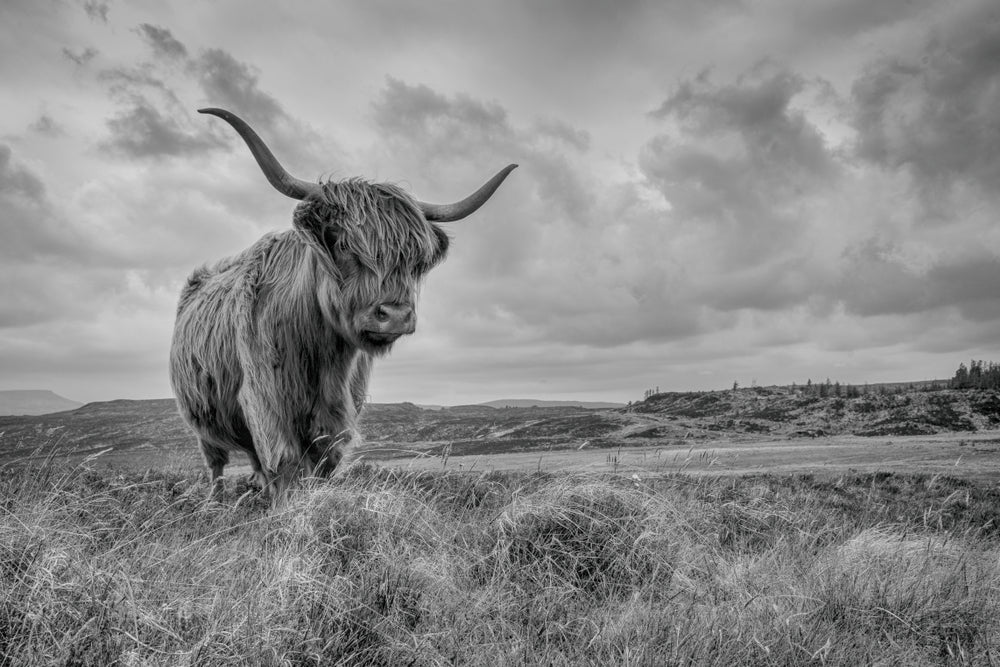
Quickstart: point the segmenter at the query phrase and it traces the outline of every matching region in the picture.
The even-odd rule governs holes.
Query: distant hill
[[[0,415],[39,415],[76,409],[84,404],[66,398],[47,390],[9,390],[0,392]]]
[[[830,435],[851,434],[861,436],[916,435],[996,429],[1000,426],[1000,390],[916,390],[917,383],[885,383],[857,395],[818,395],[815,389],[780,387],[754,387],[734,391],[692,392],[671,392],[655,394],[629,408],[632,412],[669,421],[672,427],[681,424],[688,428],[725,433],[781,435]],[[634,434],[630,437],[658,437],[677,430],[659,426]]]
[[[577,407],[589,409],[607,409],[625,407],[624,403],[604,402],[570,401],[560,401],[529,399],[501,399],[478,404],[498,408],[526,408],[537,407],[541,408],[556,407]]]
[[[837,435],[874,436],[923,435],[1000,429],[1000,390],[872,391],[850,396],[819,396],[800,388],[756,387],[732,391],[661,393],[623,408],[587,409],[578,405],[552,406],[540,401],[495,401],[500,406],[523,402],[531,406],[502,408],[484,404],[425,409],[411,403],[366,405],[359,428],[366,441],[360,453],[369,458],[381,459],[447,452],[452,455],[631,446],[684,446],[688,443],[726,439],[749,441]],[[49,455],[76,460],[98,457],[103,464],[150,467],[202,465],[195,438],[181,420],[173,399],[91,403],[70,411],[34,416],[0,416],[0,465],[9,461],[41,462]]]
[[[35,416],[0,416],[0,460],[42,458],[50,454],[75,458],[84,457],[108,450],[107,458],[118,462],[136,460],[150,466],[161,466],[180,459],[198,460],[199,456],[194,439],[178,414],[175,401],[171,399],[152,400],[118,400],[106,402],[89,403],[75,410]]]

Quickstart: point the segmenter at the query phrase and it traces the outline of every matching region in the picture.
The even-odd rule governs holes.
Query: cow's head
[[[415,303],[421,278],[445,257],[450,239],[437,222],[457,221],[471,214],[486,202],[516,165],[507,166],[469,197],[453,204],[441,205],[418,201],[395,185],[369,183],[359,179],[313,184],[291,176],[279,163],[257,134],[241,119],[228,111],[212,108],[199,111],[220,117],[234,127],[247,144],[270,183],[283,194],[303,202],[295,210],[294,225],[306,242],[315,249],[322,269],[317,277],[317,296],[326,320],[345,338],[361,349],[378,354],[386,352],[400,336],[413,333],[416,324]]]

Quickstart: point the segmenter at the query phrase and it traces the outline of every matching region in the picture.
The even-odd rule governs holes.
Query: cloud
[[[43,260],[36,254],[36,261],[30,264],[18,263],[9,263],[0,268],[0,276],[6,285],[17,285],[16,289],[9,290],[0,304],[0,329],[19,329],[48,322],[85,318],[90,311],[94,298],[100,291],[90,272],[80,271],[78,264],[73,271],[67,271],[48,261]],[[114,287],[102,281],[104,287]]]
[[[692,80],[685,81],[650,115],[660,119],[672,118],[678,120],[686,134],[698,140],[731,134],[742,143],[746,158],[768,169],[796,171],[803,169],[811,175],[828,176],[833,167],[833,162],[825,146],[821,134],[805,115],[791,107],[793,98],[806,90],[807,83],[802,76],[764,60],[741,75],[731,84],[713,84],[707,71]]]
[[[535,122],[535,128],[540,136],[549,137],[563,142],[575,148],[580,151],[585,152],[590,148],[591,140],[591,136],[589,132],[573,127],[567,123],[557,119],[546,119]]]
[[[82,67],[86,65],[98,55],[98,51],[92,47],[88,47],[82,51],[78,53],[68,48],[64,47],[62,50],[62,55],[67,59],[73,62],[78,66]]]
[[[104,152],[139,159],[202,154],[222,147],[240,145],[242,141],[219,125],[198,117],[195,125],[192,112],[195,103],[182,100],[177,90],[184,90],[188,80],[170,81],[177,73],[157,62],[146,62],[132,67],[104,69],[97,78],[109,85],[109,91],[122,108],[106,122],[111,136],[99,144]],[[220,106],[232,110],[249,122],[265,139],[284,156],[306,157],[306,162],[312,162],[312,148],[320,144],[303,126],[287,115],[276,99],[258,88],[258,77],[252,68],[221,49],[210,49],[193,58],[188,57],[186,47],[176,39],[168,29],[142,23],[137,32],[161,59],[184,63],[183,74],[197,82],[212,106]]]
[[[31,131],[50,137],[64,136],[65,132],[64,128],[49,115],[43,112],[30,126]]]
[[[801,76],[765,61],[747,71],[731,83],[715,84],[707,73],[683,82],[652,114],[654,118],[675,123],[675,130],[649,140],[639,154],[639,168],[651,186],[659,190],[671,206],[671,218],[690,227],[692,234],[713,239],[717,248],[709,260],[720,271],[742,270],[772,261],[785,262],[788,256],[799,251],[808,233],[810,216],[818,199],[828,195],[841,176],[842,167],[825,144],[822,135],[804,113],[795,109],[792,101],[809,86]]]
[[[848,250],[841,283],[835,289],[848,311],[864,316],[913,314],[948,307],[957,309],[967,319],[996,318],[1000,311],[1000,294],[995,289],[1000,283],[1000,258],[980,249],[936,258],[926,267],[914,266],[900,246],[872,239]]]
[[[152,48],[156,55],[173,59],[182,59],[187,57],[188,53],[186,48],[183,43],[176,39],[168,29],[146,23],[141,23],[138,29],[139,33],[147,42]]]
[[[529,169],[533,195],[569,212],[563,219],[585,224],[590,215],[586,212],[592,203],[591,188],[583,182],[586,169],[570,161],[564,152],[566,147],[585,152],[589,140],[587,133],[559,120],[549,119],[536,121],[530,128],[516,127],[510,123],[507,110],[497,103],[478,100],[464,93],[448,97],[422,84],[411,85],[390,77],[373,103],[373,119],[381,139],[422,171],[466,174],[470,165],[476,165],[485,174],[510,162],[522,163]],[[555,137],[559,140],[555,146],[551,140]]]
[[[273,128],[286,114],[276,99],[272,96],[260,90],[258,83],[259,76],[250,65],[237,60],[229,53],[220,49],[208,49],[190,63],[190,69],[196,75],[207,98],[211,101],[211,105],[238,111],[239,115],[256,127]]]
[[[375,123],[387,140],[408,144],[419,141],[430,158],[453,159],[457,157],[470,157],[496,146],[510,144],[514,132],[508,123],[506,110],[496,103],[483,102],[462,94],[450,99],[424,85],[410,85],[389,76],[385,86],[373,106]]]
[[[708,71],[684,81],[650,115],[674,128],[646,142],[638,161],[643,175],[670,203],[669,217],[683,227],[685,256],[700,267],[688,266],[688,289],[697,301],[719,312],[784,312],[797,307],[814,319],[830,317],[839,308],[861,318],[914,317],[949,307],[965,319],[999,311],[1000,297],[981,285],[998,285],[998,259],[990,244],[974,236],[987,211],[995,209],[981,197],[964,190],[965,204],[951,206],[948,215],[969,234],[938,235],[920,226],[930,203],[914,201],[912,175],[907,165],[887,160],[872,165],[872,152],[859,164],[848,152],[830,147],[802,104],[808,94],[810,105],[829,103],[835,113],[847,109],[850,118],[865,119],[865,102],[884,109],[873,92],[896,89],[876,81],[881,77],[914,77],[915,68],[875,68],[863,76],[850,99],[832,98],[828,85],[764,61],[728,82],[715,83]],[[954,177],[960,170],[943,156],[942,173]],[[870,140],[864,133],[870,126],[861,123],[859,137]]]
[[[912,314],[925,310],[932,305],[931,295],[917,270],[907,264],[896,246],[872,238],[845,251],[845,262],[841,282],[835,292],[849,311],[863,316]]]
[[[994,191],[1000,178],[1000,114],[995,113],[1000,105],[1000,9],[993,2],[982,2],[950,23],[929,33],[918,52],[909,57],[894,55],[885,57],[872,64],[853,86],[854,124],[857,130],[857,155],[863,159],[890,169],[906,168],[925,185],[951,186],[955,181],[966,180],[988,191]]]
[[[7,275],[1,283],[18,286],[17,295],[32,294],[39,285],[12,277],[11,272],[16,272],[23,262],[37,262],[46,267],[61,263],[79,267],[82,259],[91,256],[100,262],[98,253],[92,253],[94,245],[59,213],[49,198],[48,189],[41,177],[15,159],[11,148],[0,143],[0,209],[5,212],[0,218],[0,235],[5,240],[0,246],[0,256],[5,260],[1,263]],[[39,307],[43,307],[47,300],[41,297],[38,302]]]
[[[339,165],[330,163],[330,156],[338,156],[344,153],[331,139],[320,136],[307,125],[289,114],[275,97],[261,89],[257,69],[220,49],[209,49],[188,61],[187,71],[196,78],[207,101],[207,106],[225,108],[242,117],[258,132],[286,168],[307,180],[336,169]],[[205,118],[201,120],[218,135],[224,137],[237,152],[245,150],[243,142],[223,121]]]
[[[45,194],[45,187],[41,179],[24,167],[14,163],[11,150],[8,146],[0,145],[0,195],[7,196],[22,197],[34,203],[41,203]]]
[[[933,0],[883,0],[879,2],[871,2],[867,0],[839,0],[835,2],[821,3],[803,3],[783,8],[798,32],[813,39],[823,36],[842,39],[858,34],[869,33],[899,22],[910,21],[927,7],[933,5]]]
[[[97,75],[97,80],[102,83],[107,84],[109,93],[119,102],[129,102],[137,96],[148,91],[154,91],[161,96],[164,104],[173,106],[179,104],[179,98],[173,88],[169,86],[153,64],[143,63],[135,66],[111,68],[101,70]]]
[[[146,98],[139,97],[133,100],[132,106],[106,121],[111,137],[100,144],[102,150],[137,159],[200,154],[225,146],[225,142],[205,130],[196,133],[185,130],[176,118],[163,116]]]
[[[107,25],[110,6],[110,2],[95,0],[85,0],[83,3],[83,8],[88,17],[92,20],[101,22]]]
[[[674,290],[679,277],[662,211],[636,201],[627,184],[616,185],[599,179],[587,153],[586,135],[564,121],[540,119],[523,126],[512,123],[505,107],[461,94],[446,96],[428,87],[389,79],[373,105],[374,119],[384,142],[392,148],[393,160],[410,166],[423,188],[429,181],[469,181],[469,173],[487,175],[508,161],[521,164],[487,206],[475,216],[479,222],[455,241],[449,260],[432,274],[431,282],[448,282],[448,290],[426,301],[427,318],[448,324],[438,335],[461,338],[466,344],[492,346],[507,342],[611,346],[637,340],[685,338],[713,324],[713,317]],[[461,274],[462,282],[448,279]]]
[[[167,392],[163,362],[179,286],[192,267],[240,251],[267,230],[287,228],[292,204],[269,188],[239,137],[221,120],[196,114],[201,106],[223,106],[248,119],[291,172],[301,177],[365,175],[398,182],[425,201],[452,201],[466,195],[509,161],[522,165],[477,215],[446,228],[453,239],[449,260],[430,274],[421,302],[419,331],[376,371],[389,400],[438,395],[517,393],[612,392],[631,397],[655,383],[674,388],[731,386],[733,380],[825,378],[834,362],[848,364],[850,380],[898,377],[937,354],[987,357],[999,335],[1000,303],[991,294],[1000,279],[994,156],[996,89],[993,14],[984,0],[947,5],[924,0],[846,1],[781,7],[772,2],[649,3],[515,3],[492,7],[399,6],[379,0],[331,9],[320,4],[290,13],[265,4],[231,35],[232,17],[210,4],[180,13],[155,3],[128,6],[83,0],[33,3],[2,4],[0,70],[26,103],[7,116],[0,153],[0,282],[17,288],[0,306],[2,368],[54,380],[70,371],[84,395],[135,395],[140,382]],[[287,56],[293,42],[322,72]]]
[[[119,104],[119,110],[105,121],[110,136],[97,144],[104,153],[135,159],[153,159],[184,155],[197,155],[224,147],[226,142],[204,125],[192,126],[191,114],[174,88],[163,79],[153,64],[145,63],[134,67],[106,69],[98,73],[98,80],[107,84],[110,95]]]

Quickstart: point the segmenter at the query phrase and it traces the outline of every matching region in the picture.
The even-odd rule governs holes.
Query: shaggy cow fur
[[[214,481],[219,479],[232,451],[247,453],[259,484],[277,497],[300,474],[325,475],[345,465],[358,441],[356,428],[374,358],[389,351],[390,344],[365,338],[361,321],[381,303],[415,304],[420,279],[447,253],[448,237],[439,226],[426,220],[415,200],[397,186],[353,180],[324,184],[321,197],[311,197],[296,206],[293,229],[267,235],[236,256],[192,273],[180,297],[170,357],[170,377],[182,416],[196,434]]]

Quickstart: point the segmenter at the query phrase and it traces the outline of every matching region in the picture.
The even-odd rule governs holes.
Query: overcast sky
[[[510,161],[521,165],[480,213],[447,227],[453,240],[448,260],[430,274],[421,293],[418,330],[375,367],[372,400],[454,404],[509,397],[627,400],[641,398],[644,389],[680,390],[824,380],[859,383],[949,377],[962,360],[1000,358],[1000,5],[995,1],[855,0],[797,3],[757,0],[668,1],[332,2],[2,0],[0,21],[0,389],[49,389],[79,401],[170,396],[166,363],[178,289],[192,268],[242,250],[267,231],[288,228],[294,203],[268,187],[244,145],[224,122],[195,113],[200,106],[224,106],[250,121],[292,173],[307,179],[358,177],[401,183],[424,201],[450,201],[463,197]]]

